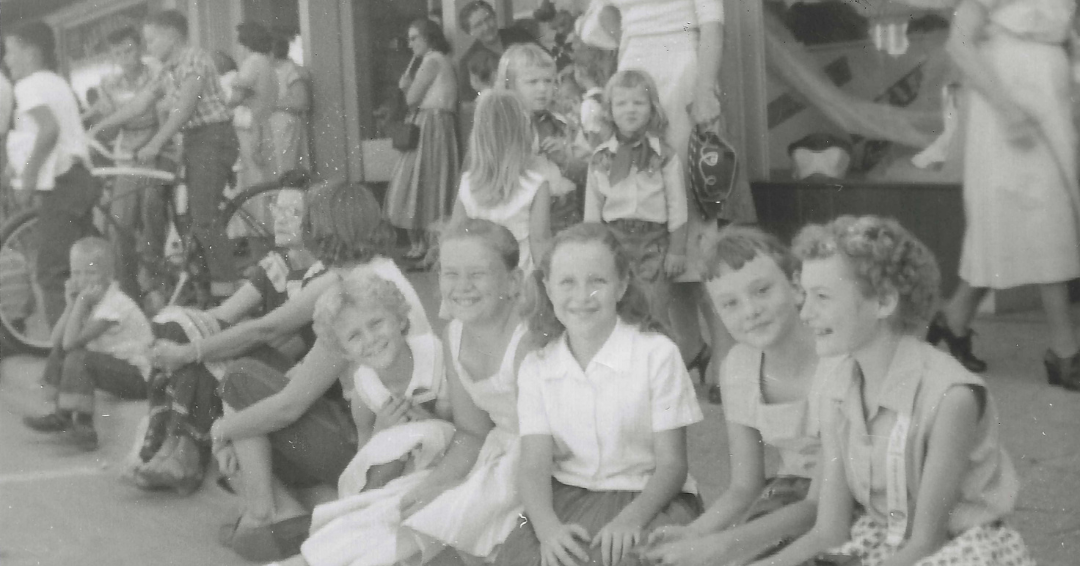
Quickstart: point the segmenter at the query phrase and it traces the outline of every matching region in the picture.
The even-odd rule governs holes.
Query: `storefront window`
[[[915,8],[900,0],[829,0],[810,2],[765,0],[766,41],[770,180],[817,178],[840,178],[896,182],[948,182],[956,179],[952,166],[956,145],[941,137],[946,123],[955,124],[956,115],[948,101],[953,97],[956,75],[943,48],[948,35],[947,13],[940,10]],[[918,0],[917,5],[951,4],[945,0]]]
[[[119,29],[130,26],[138,28],[147,15],[147,4],[143,2],[120,9],[99,17],[64,26],[60,33],[62,52],[59,58],[65,66],[73,88],[84,104],[86,100],[87,92],[100,84],[102,78],[119,70],[110,58],[107,38],[110,33]]]

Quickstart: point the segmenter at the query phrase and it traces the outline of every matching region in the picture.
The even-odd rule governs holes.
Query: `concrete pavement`
[[[91,454],[79,453],[47,436],[30,432],[20,424],[21,416],[43,410],[36,386],[44,361],[26,357],[12,357],[0,362],[0,566],[139,566],[238,565],[247,563],[216,544],[217,529],[234,514],[234,499],[209,482],[190,497],[140,491],[118,480],[117,466],[133,442],[134,427],[145,409],[143,403],[121,402],[100,394],[97,423],[102,440],[101,450]],[[1045,385],[1040,362],[1046,338],[1037,313],[990,317],[977,322],[976,350],[991,362],[987,380],[999,406],[1003,438],[1024,481],[1017,510],[1010,521],[1020,529],[1041,566],[1080,566],[1080,395]],[[698,479],[707,502],[715,498],[725,485],[728,475],[722,408],[703,404],[707,419],[691,429],[691,473]],[[430,312],[434,312],[434,280],[430,273],[412,277]]]

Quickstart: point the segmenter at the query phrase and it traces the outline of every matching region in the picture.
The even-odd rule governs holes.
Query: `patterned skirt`
[[[457,193],[457,188],[460,178],[460,159],[454,113],[446,110],[422,109],[408,120],[420,127],[420,139],[415,150],[401,153],[393,171],[385,198],[384,209],[389,222],[396,227],[406,229],[426,229],[429,225],[450,215]]]
[[[968,529],[949,541],[937,552],[918,561],[914,566],[1036,566],[1019,533],[998,521]],[[859,557],[862,566],[877,566],[884,563],[898,551],[900,547],[889,545],[886,540],[887,529],[885,525],[864,514],[855,522],[851,530],[851,540],[829,553]]]

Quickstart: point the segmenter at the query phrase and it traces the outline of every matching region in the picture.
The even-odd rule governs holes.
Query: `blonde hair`
[[[628,69],[618,72],[605,85],[603,105],[607,119],[614,124],[612,109],[612,96],[615,88],[643,88],[650,102],[651,110],[650,119],[646,126],[646,131],[651,134],[662,138],[667,130],[668,122],[666,115],[660,103],[658,88],[650,74],[645,71],[636,69]]]
[[[550,70],[554,76],[556,72],[556,64],[553,58],[539,45],[532,43],[511,45],[500,58],[496,74],[495,85],[496,89],[516,91],[515,81],[524,68],[534,68],[546,70]]]
[[[394,283],[380,277],[366,269],[355,269],[346,274],[337,276],[324,293],[317,299],[313,313],[313,325],[317,335],[321,338],[329,340],[334,344],[343,347],[333,329],[334,324],[352,309],[363,311],[382,309],[399,318],[402,324],[404,334],[408,332],[410,306],[399,288]]]
[[[530,167],[534,159],[533,146],[534,135],[530,119],[524,105],[513,92],[491,90],[481,95],[477,103],[474,118],[474,125],[470,137],[468,168],[472,192],[478,202],[485,206],[493,206],[508,200],[520,184],[520,179]]]
[[[115,260],[112,245],[108,240],[100,237],[85,237],[76,241],[70,249],[70,253],[77,254],[90,258],[94,264],[104,266],[105,272],[111,279],[114,275],[115,271]]]

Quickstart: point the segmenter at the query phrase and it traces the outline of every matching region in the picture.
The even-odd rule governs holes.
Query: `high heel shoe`
[[[983,373],[987,368],[987,363],[974,355],[972,351],[972,341],[973,331],[969,329],[963,336],[957,336],[950,329],[942,312],[938,312],[931,321],[925,340],[932,345],[936,345],[940,342],[944,341],[950,353],[954,357],[968,370],[975,373]]]
[[[1052,351],[1048,350],[1044,356],[1044,365],[1046,369],[1048,382],[1053,386],[1060,386],[1071,391],[1080,391],[1080,352],[1068,358],[1060,358]]]

